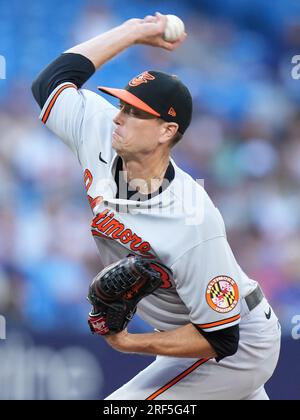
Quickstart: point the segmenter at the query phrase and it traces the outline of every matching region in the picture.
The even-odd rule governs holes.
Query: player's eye
[[[123,102],[120,102],[119,105],[120,112],[121,111],[127,114],[131,114],[131,108],[133,108],[129,105]]]
[[[129,110],[130,115],[137,117],[141,117],[141,112],[137,109],[133,107],[132,106]]]
[[[120,101],[119,105],[118,106],[121,112],[122,112],[135,118],[144,119],[151,119],[156,118],[156,117],[135,107]]]

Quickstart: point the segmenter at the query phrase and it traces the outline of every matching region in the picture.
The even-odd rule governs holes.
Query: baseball
[[[170,14],[165,16],[167,16],[167,24],[164,33],[163,37],[165,41],[172,42],[176,41],[177,40],[181,37],[185,30],[185,26],[183,22],[180,18],[175,15]]]

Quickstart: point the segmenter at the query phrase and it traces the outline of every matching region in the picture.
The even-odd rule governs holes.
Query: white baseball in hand
[[[168,14],[170,15],[166,15],[167,19],[167,22],[163,37],[165,41],[172,42],[176,41],[177,40],[182,36],[185,31],[185,26],[183,22],[180,18],[175,15],[174,15]]]

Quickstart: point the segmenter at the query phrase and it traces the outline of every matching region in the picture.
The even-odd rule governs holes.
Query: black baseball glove
[[[140,300],[154,291],[161,286],[162,282],[160,273],[154,269],[149,261],[138,256],[130,256],[110,265],[101,271],[93,280],[89,288],[88,300],[93,306],[93,310],[90,312],[88,322],[92,332],[101,335],[118,333],[124,329],[132,318],[136,311],[136,306]],[[169,272],[171,271],[165,267]]]

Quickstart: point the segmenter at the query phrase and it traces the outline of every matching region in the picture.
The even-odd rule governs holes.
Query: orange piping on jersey
[[[205,359],[201,359],[196,362],[186,370],[176,377],[170,381],[165,385],[155,392],[149,396],[146,400],[153,400],[167,390],[177,383],[182,379],[192,372],[197,368],[208,361],[209,360],[211,360],[207,358],[203,358]]]
[[[226,324],[231,323],[239,319],[240,317],[240,315],[236,315],[236,316],[219,321],[205,324],[197,324],[197,328],[198,327],[202,329],[206,329],[211,328],[222,325]]]
[[[93,177],[91,173],[87,168],[84,173],[84,183],[86,191],[87,193],[88,191],[89,190],[91,186],[93,181]]]
[[[58,97],[61,93],[61,92],[67,88],[73,87],[73,88],[77,89],[76,85],[70,83],[63,86],[58,90],[50,102],[42,118],[42,121],[45,125],[47,121],[51,111]]]

